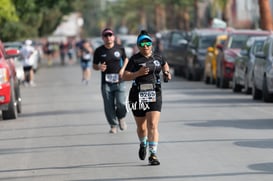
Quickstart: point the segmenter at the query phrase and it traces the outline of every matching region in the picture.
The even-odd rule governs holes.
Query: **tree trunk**
[[[174,4],[167,4],[166,9],[167,15],[166,13],[167,17],[166,16],[167,21],[166,23],[168,28],[169,29],[175,29],[176,27],[176,17]]]
[[[271,13],[269,0],[259,0],[259,6],[261,21],[261,29],[266,30],[273,30],[272,22],[272,18]]]
[[[190,16],[188,10],[188,8],[186,7],[184,7],[182,13],[183,11],[183,16],[182,14],[183,18],[183,30],[188,31],[190,31]]]
[[[138,26],[139,31],[143,30],[147,30],[147,20],[146,13],[144,9],[144,7],[141,7],[139,11],[139,18],[140,16],[139,23],[139,28]]]
[[[230,13],[231,5],[232,1],[230,0],[226,0],[223,7],[222,18],[226,23],[228,27],[230,24]]]
[[[166,28],[166,24],[165,9],[163,5],[161,4],[156,4],[155,9],[155,21],[156,31],[158,31],[162,30]]]
[[[199,11],[198,0],[194,0],[194,26],[195,28],[199,28]]]

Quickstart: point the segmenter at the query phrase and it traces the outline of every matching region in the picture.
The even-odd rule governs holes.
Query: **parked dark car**
[[[184,74],[185,62],[185,58],[187,47],[187,46],[189,39],[189,33],[181,30],[166,30],[168,31],[158,32],[160,33],[160,37],[159,42],[160,40],[160,47],[158,48],[167,59],[169,64],[174,70],[174,75],[180,75],[180,76]]]
[[[255,55],[253,77],[253,89],[252,91],[253,99],[258,99],[262,98],[264,102],[273,102],[273,35],[270,35],[265,41],[261,52],[257,52]]]
[[[220,51],[217,58],[217,71],[216,86],[222,88],[229,88],[230,84],[230,82],[233,78],[234,68],[234,62],[240,52],[240,50],[245,44],[249,37],[254,36],[263,36],[268,35],[271,33],[269,31],[255,30],[244,30],[240,29],[242,30],[233,30],[229,32],[228,38],[223,47],[219,47]]]
[[[188,45],[187,51],[186,54],[186,60],[185,77],[189,80],[194,80],[198,81],[201,80],[204,74],[204,68],[205,60],[207,52],[207,48],[213,46],[216,40],[216,36],[223,34],[227,34],[226,33],[225,29],[195,29],[197,30],[193,30],[191,40]]]
[[[243,88],[246,94],[250,94],[252,89],[251,89],[253,82],[253,67],[255,58],[255,54],[259,51],[261,51],[264,43],[267,37],[268,36],[257,36],[259,37],[253,36],[255,37],[250,37],[243,48],[241,49],[240,54],[235,60],[235,68],[232,82],[232,86],[233,92],[240,92]]]

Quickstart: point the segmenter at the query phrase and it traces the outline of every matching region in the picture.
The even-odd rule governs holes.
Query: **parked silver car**
[[[253,76],[253,84],[252,91],[253,99],[258,99],[262,98],[265,102],[273,102],[273,35],[270,35],[265,41],[262,51],[256,53],[255,56]]]
[[[244,88],[245,93],[247,94],[251,94],[252,90],[251,89],[251,85],[253,85],[253,68],[255,57],[255,53],[262,50],[263,45],[267,37],[268,36],[255,36],[253,37],[249,37],[249,38],[244,47],[241,49],[240,54],[235,60],[235,68],[232,82],[232,86],[233,92],[239,92]]]

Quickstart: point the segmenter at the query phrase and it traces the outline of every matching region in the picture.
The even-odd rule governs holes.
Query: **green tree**
[[[153,0],[149,1],[145,0],[119,0],[111,5],[103,12],[104,16],[102,16],[100,21],[105,21],[105,25],[110,23],[107,21],[112,21],[115,25],[119,26],[125,19],[128,27],[131,33],[138,33],[139,29],[143,28],[147,29],[151,32],[159,31],[159,27],[163,29],[169,29],[173,28],[182,29],[189,29],[190,21],[190,17],[192,17],[193,9],[193,0]],[[161,18],[158,19],[159,13]],[[166,27],[162,27],[163,24]]]
[[[0,10],[1,14],[5,14],[4,18],[0,14],[0,22],[1,30],[0,28],[1,37],[3,41],[7,41],[18,40],[28,38],[32,38],[44,36],[51,34],[61,21],[63,16],[75,10],[78,5],[81,4],[81,0],[57,0],[59,1],[51,0],[42,1],[38,0],[29,0],[25,1],[19,0],[0,0],[1,8],[9,9],[9,13],[4,13],[5,11]]]
[[[0,32],[4,40],[15,40],[33,37],[38,37],[50,35],[53,32],[63,19],[63,16],[75,11],[80,12],[84,19],[84,24],[83,28],[84,32],[84,36],[98,36],[102,28],[109,26],[117,30],[120,26],[125,24],[129,30],[129,33],[138,33],[140,29],[144,28],[151,32],[174,28],[190,30],[190,25],[194,26],[198,26],[197,17],[198,6],[195,6],[199,0],[152,0],[118,0],[114,1],[102,0],[43,0],[29,0],[25,1],[19,0],[0,0],[1,1],[10,2],[10,6],[14,9],[13,13],[15,18],[10,18],[0,19]],[[17,16],[18,21],[15,20]],[[7,9],[12,10],[12,8]]]
[[[16,13],[15,7],[11,0],[0,0],[0,5],[1,3],[0,10],[0,23],[1,27],[0,31],[1,39],[5,39],[3,38],[6,37],[6,32],[8,33],[8,31],[5,31],[6,29],[6,27],[2,25],[4,25],[8,22],[10,22],[10,24],[14,24],[19,21],[17,20],[19,19]],[[11,35],[11,32],[9,32],[10,33]]]
[[[83,31],[83,36],[85,37],[90,36],[88,37],[93,36],[100,35],[100,31],[101,31],[99,24],[101,17],[105,16],[101,11],[101,7],[100,9],[101,4],[101,0],[83,0],[78,3],[74,7],[76,12],[81,12],[82,16],[84,20]]]
[[[0,10],[0,24],[1,24],[6,21],[18,21],[18,16],[16,14],[15,8],[13,2],[12,4],[11,0],[0,0],[0,5],[1,3]]]

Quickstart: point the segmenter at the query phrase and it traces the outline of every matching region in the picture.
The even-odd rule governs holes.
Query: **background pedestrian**
[[[36,84],[34,82],[34,72],[33,67],[34,61],[34,57],[32,57],[33,53],[34,53],[35,49],[32,45],[32,40],[26,40],[24,45],[21,49],[21,54],[23,58],[24,62],[23,60],[24,77],[24,85],[26,86],[30,85],[31,86],[36,86]]]
[[[83,40],[82,43],[82,45],[79,51],[81,63],[82,73],[82,84],[83,82],[86,86],[87,85],[90,79],[91,73],[91,67],[93,59],[93,50],[91,46],[89,41],[87,40]]]

